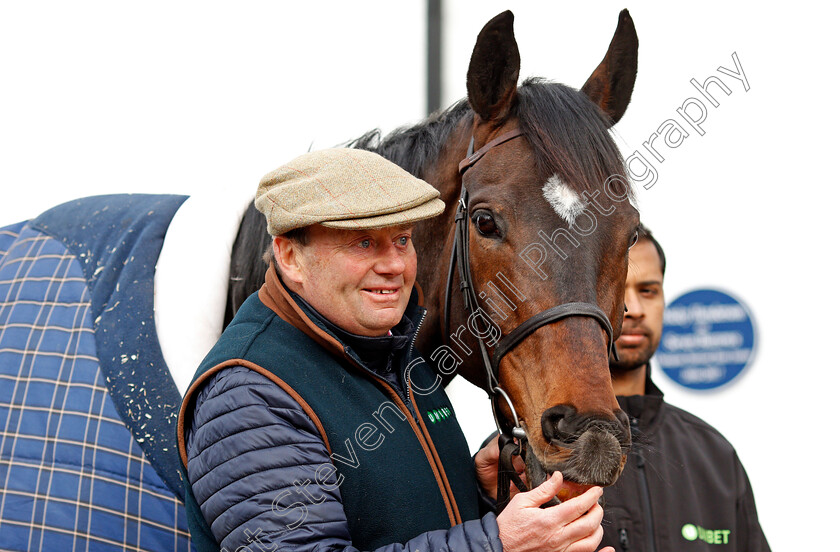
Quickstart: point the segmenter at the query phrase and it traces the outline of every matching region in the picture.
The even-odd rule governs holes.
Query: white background
[[[261,176],[309,149],[331,147],[377,127],[387,129],[422,118],[425,110],[425,2],[366,2],[363,7],[346,2],[187,2],[37,1],[0,4],[0,179],[4,191],[0,220],[9,222],[39,214],[44,208],[84,195],[120,192],[180,193],[253,194]]]
[[[603,56],[621,8],[629,7],[640,37],[639,74],[630,109],[614,131],[624,154],[631,155],[689,97],[699,97],[688,81],[717,74],[733,91],[708,113],[703,137],[693,132],[677,149],[660,148],[666,161],[654,164],[659,180],[650,190],[637,190],[643,218],[664,246],[668,257],[666,292],[671,298],[694,287],[726,288],[748,304],[759,330],[759,347],[752,367],[722,390],[698,393],[673,386],[658,369],[653,376],[670,400],[714,424],[733,442],[751,477],[763,527],[774,550],[838,549],[831,529],[837,518],[835,393],[840,379],[836,354],[835,212],[840,204],[835,164],[838,8],[803,1],[777,8],[759,2],[683,4],[663,2],[594,3],[518,2],[514,5],[487,0],[445,4],[445,105],[463,96],[466,68],[477,32],[492,15],[512,7],[523,66],[521,76],[541,75],[579,88]],[[167,192],[238,197],[250,194],[263,174],[306,150],[333,146],[378,126],[386,130],[421,119],[425,108],[425,2],[190,3],[160,2],[141,3],[32,1],[0,5],[0,225],[28,218],[60,202],[85,195],[118,192]],[[458,410],[472,443],[484,436],[493,424],[473,424],[486,402],[476,398],[481,407]],[[737,52],[751,89],[715,71],[720,65],[733,69],[732,52]]]

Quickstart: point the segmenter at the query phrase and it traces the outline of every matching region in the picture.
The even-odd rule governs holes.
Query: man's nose
[[[625,318],[640,318],[645,315],[638,294],[632,290],[627,290],[625,294],[625,304],[626,310],[624,314]]]
[[[383,274],[400,274],[405,271],[406,264],[404,256],[393,243],[390,243],[384,247],[374,267],[375,272]]]

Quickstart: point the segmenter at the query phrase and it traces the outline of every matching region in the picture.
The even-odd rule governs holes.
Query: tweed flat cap
[[[266,216],[269,234],[276,236],[294,229],[316,224],[338,229],[368,229],[408,224],[439,215],[444,210],[444,203],[438,199],[440,193],[426,182],[413,176],[395,164],[374,153],[357,149],[339,148],[311,152],[299,157],[264,176],[259,184],[255,201],[256,208]]]

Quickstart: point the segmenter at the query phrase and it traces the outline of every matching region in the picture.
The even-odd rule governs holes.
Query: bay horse
[[[439,218],[417,224],[412,238],[419,258],[417,280],[424,292],[428,313],[416,345],[436,364],[443,384],[457,372],[492,395],[500,429],[512,432],[524,446],[528,485],[533,488],[559,469],[567,480],[559,498],[574,496],[592,485],[612,485],[621,472],[630,443],[629,422],[614,398],[608,366],[613,337],[620,335],[629,247],[633,244],[640,216],[633,206],[621,156],[608,131],[623,115],[629,102],[636,75],[638,42],[632,18],[623,10],[607,54],[580,90],[538,79],[529,79],[517,88],[520,58],[513,31],[513,14],[507,11],[490,20],[478,36],[467,72],[468,98],[414,126],[398,129],[384,138],[375,130],[345,145],[377,152],[438,188],[447,207]],[[234,249],[228,318],[262,280],[262,265],[256,260],[269,242],[261,215],[252,206],[246,214]]]
[[[629,444],[629,427],[613,396],[607,363],[612,337],[620,334],[627,255],[638,221],[620,154],[609,135],[609,127],[621,118],[630,100],[636,72],[637,38],[630,15],[624,10],[606,56],[580,90],[532,78],[518,87],[519,55],[510,11],[495,17],[479,34],[467,75],[468,98],[414,126],[397,130],[384,138],[374,131],[346,145],[376,151],[437,187],[448,207],[440,218],[416,226],[414,238],[420,261],[418,277],[429,313],[416,344],[439,369],[443,385],[457,372],[494,395],[499,426],[524,448],[529,486],[537,486],[551,471],[562,470],[570,495],[576,486],[611,484],[619,476]],[[0,402],[0,541],[9,549],[88,547],[189,550],[173,424],[181,398],[160,346],[154,319],[155,267],[175,213],[181,213],[185,196],[133,194],[87,198],[59,206],[34,219],[0,228]],[[252,207],[242,219],[232,253],[226,320],[261,283],[266,269],[260,258],[269,241],[263,217]]]

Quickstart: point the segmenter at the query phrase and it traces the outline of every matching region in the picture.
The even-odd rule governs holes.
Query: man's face
[[[663,290],[663,276],[660,266],[660,260],[655,247],[650,240],[641,240],[629,250],[629,263],[625,293],[625,302],[627,310],[624,315],[622,333],[615,343],[621,360],[611,362],[611,371],[616,372],[624,372],[633,370],[647,363],[654,354],[658,346],[662,333],[663,315],[665,306]]]
[[[382,336],[400,322],[407,305],[415,281],[417,268],[416,253],[411,240],[412,230],[410,226],[394,227],[372,230],[343,230],[314,225],[308,229],[308,240],[305,246],[297,247],[300,272],[300,295],[325,317],[348,332],[366,336]]]

